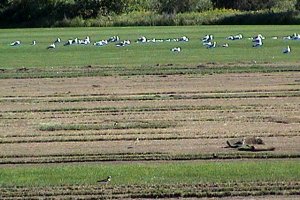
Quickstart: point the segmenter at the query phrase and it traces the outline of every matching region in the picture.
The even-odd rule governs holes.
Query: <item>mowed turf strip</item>
[[[156,185],[165,184],[189,184],[221,182],[254,182],[277,181],[300,181],[300,162],[297,160],[284,161],[272,160],[266,161],[256,161],[210,162],[194,162],[146,163],[92,164],[74,165],[30,166],[1,167],[0,174],[0,186],[4,187],[11,186],[46,186],[82,184],[97,184],[97,181],[107,177],[108,176],[113,176],[110,184],[115,185],[148,184],[152,184]]]
[[[162,64],[171,64],[184,65],[211,62],[229,63],[251,62],[258,63],[262,62],[275,63],[279,62],[294,63],[298,61],[298,57],[300,50],[300,41],[294,41],[282,40],[283,36],[290,35],[299,30],[300,26],[187,26],[185,27],[134,27],[92,28],[54,28],[32,29],[4,29],[0,30],[0,65],[1,69],[10,69],[24,67],[28,68],[32,67],[36,68],[55,67],[61,68],[91,65],[126,66],[129,70],[131,66],[140,66]],[[117,34],[121,40],[128,39],[132,41],[132,45],[122,48],[117,48],[114,43],[101,47],[96,47],[91,44],[87,46],[83,45],[63,46],[63,43],[69,39],[90,37],[92,43],[101,40],[106,39]],[[134,42],[142,35],[150,39],[154,38],[159,39],[178,38],[186,35],[190,40],[189,42],[171,42],[138,44]],[[230,48],[224,48],[220,47],[213,49],[208,49],[203,46],[201,39],[207,34],[213,34],[218,46],[228,42]],[[253,48],[250,38],[258,34],[261,34],[266,37],[262,48]],[[240,33],[245,36],[242,40],[231,41],[224,39],[230,35],[235,35]],[[46,48],[55,41],[59,36],[62,40],[61,44],[57,44],[57,48],[48,50]],[[19,39],[22,43],[21,46],[11,48],[10,43]],[[182,52],[178,53],[171,52],[170,49],[178,46],[182,47]],[[282,52],[290,44],[292,51],[290,55],[283,54]],[[30,45],[32,40],[36,40],[38,44],[34,46]],[[272,39],[273,36],[278,36],[277,40]]]

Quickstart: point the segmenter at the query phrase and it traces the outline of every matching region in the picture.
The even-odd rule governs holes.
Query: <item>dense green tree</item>
[[[75,0],[75,2],[73,6],[74,16],[79,15],[83,17],[84,18],[94,18],[98,16],[99,15],[107,15],[112,12],[118,14],[122,13],[125,8],[125,0]]]
[[[52,12],[54,8],[54,5],[52,0],[15,0],[9,2],[6,9],[4,13],[4,17],[6,17],[6,20],[11,21],[20,22],[24,22],[28,21],[35,20],[51,15]]]
[[[175,14],[179,12],[183,12],[187,11],[187,4],[188,4],[190,0],[153,0],[152,3],[152,8],[153,8],[159,13]]]
[[[218,8],[222,8],[243,10],[247,11],[252,10],[259,10],[268,9],[272,8],[275,4],[277,0],[229,0],[212,0],[215,7]]]
[[[193,3],[195,4],[190,6],[192,6],[191,9],[191,10],[196,11],[202,12],[203,11],[211,10],[213,9],[213,5],[211,0],[197,0]]]
[[[75,0],[75,3],[73,7],[74,16],[79,15],[83,17],[84,18],[90,18],[98,16],[100,12],[104,12],[104,9],[101,8],[101,0]]]
[[[151,10],[152,0],[126,0],[125,3],[125,10],[126,12],[139,11],[147,11]]]
[[[153,9],[159,13],[163,13],[172,14],[187,12],[196,11],[201,11],[208,10],[212,8],[212,4],[211,0],[152,0],[151,4]]]
[[[275,0],[274,3],[274,7],[273,5],[272,9],[282,11],[291,11],[296,9],[297,0]]]
[[[295,6],[297,10],[300,10],[300,0],[297,0],[296,5]]]
[[[127,0],[103,0],[103,7],[105,7],[108,13],[112,12],[117,14],[121,14],[125,9],[126,3]]]
[[[284,14],[292,13],[297,14],[297,12],[286,12],[291,11],[300,10],[300,0],[0,0],[0,26],[5,27],[16,26],[20,27],[25,26],[31,27],[50,26],[58,22],[64,21],[68,22],[77,19],[83,22],[87,19],[100,17],[98,16],[108,16],[116,14],[129,13],[138,10],[143,18],[142,12],[148,11],[152,14],[161,14],[167,19],[172,15],[179,13],[190,12],[200,12],[216,8],[235,9],[243,11],[262,10],[275,11],[277,12],[269,12],[276,14],[280,10]]]
[[[7,6],[9,2],[8,0],[0,0],[0,9],[2,9],[6,7],[7,7]]]

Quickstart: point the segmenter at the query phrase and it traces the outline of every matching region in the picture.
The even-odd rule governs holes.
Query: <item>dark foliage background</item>
[[[135,21],[139,25],[179,25],[176,21],[177,17],[181,19],[180,25],[201,24],[266,24],[295,24],[299,23],[299,18],[300,0],[0,0],[0,27],[40,27],[63,26],[101,26],[134,25]],[[210,18],[204,19],[203,12],[207,12]],[[127,18],[127,24],[120,18]],[[256,17],[254,11],[259,11]],[[184,20],[185,16],[190,20]],[[227,17],[223,16],[229,13]],[[213,13],[217,13],[212,17]]]

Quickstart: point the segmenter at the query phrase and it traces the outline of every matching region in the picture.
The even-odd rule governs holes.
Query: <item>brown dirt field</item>
[[[245,74],[226,74],[199,76],[195,75],[177,75],[164,77],[154,76],[68,78],[44,79],[14,79],[0,80],[0,100],[1,108],[0,115],[1,139],[0,149],[1,155],[35,154],[92,153],[142,152],[194,153],[229,152],[233,150],[223,148],[227,139],[236,137],[253,136],[263,137],[267,144],[276,147],[276,152],[283,153],[300,153],[300,94],[299,85],[295,84],[300,77],[299,73]],[[105,127],[98,130],[72,130],[42,131],[38,128],[44,124],[61,124],[67,127],[73,124],[100,125]],[[163,128],[154,127],[138,128],[142,124],[147,123],[167,125]],[[123,128],[131,125],[132,129],[114,128],[115,123],[121,124]],[[134,142],[137,137],[140,141]]]
[[[300,89],[299,85],[300,73],[294,72],[282,73],[255,73],[233,74],[155,76],[107,77],[94,77],[39,79],[10,79],[0,80],[0,165],[5,164],[30,162],[47,163],[71,156],[71,162],[88,162],[103,161],[112,154],[145,155],[201,155],[234,154],[249,155],[248,152],[239,152],[235,149],[225,148],[227,139],[251,136],[259,136],[264,140],[267,146],[275,146],[275,150],[270,158],[283,159],[291,155],[300,158]],[[280,199],[293,200],[293,196],[266,196],[262,197],[234,197],[229,199]],[[41,130],[46,126],[49,130]],[[220,159],[216,156],[211,159]],[[140,161],[146,160],[143,156]]]
[[[134,141],[116,141],[82,142],[44,143],[2,144],[2,148],[1,151],[2,155],[18,155],[18,151],[20,155],[34,155],[73,154],[112,153],[132,153],[155,152],[174,154],[205,153],[232,153],[237,152],[235,149],[225,148],[226,144],[223,139],[183,139],[169,140],[165,140],[159,140],[139,141],[136,145]],[[300,137],[285,137],[280,138],[276,137],[266,138],[265,141],[268,144],[272,144],[272,146],[276,147],[275,153],[285,153],[290,154],[295,153],[299,153],[300,149],[299,145]]]

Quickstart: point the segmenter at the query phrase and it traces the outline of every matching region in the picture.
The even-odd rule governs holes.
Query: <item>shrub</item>
[[[110,17],[106,17],[100,16],[96,19],[88,19],[89,23],[93,26],[151,26],[174,25],[194,25],[211,24],[215,24],[227,17],[235,16],[242,13],[242,12],[236,10],[224,9],[218,10],[211,10],[200,13],[201,12],[195,12],[172,14],[158,14],[153,12],[147,11],[141,11],[137,12],[137,11],[120,15],[114,15]]]
[[[299,18],[300,15],[299,12],[275,12],[272,10],[268,11],[254,11],[244,12],[240,14],[233,16],[229,16],[222,19],[216,22],[218,23],[215,24],[222,24],[226,25],[231,24],[255,25],[260,24],[267,24],[265,25],[272,24],[282,25],[291,24],[299,24],[300,21]]]

